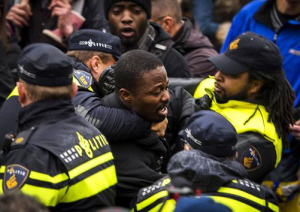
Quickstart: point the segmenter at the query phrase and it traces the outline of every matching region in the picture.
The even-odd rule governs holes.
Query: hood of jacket
[[[205,36],[200,32],[198,27],[193,25],[193,23],[187,18],[183,18],[184,23],[182,26],[174,36],[172,40],[176,43],[174,47],[178,50],[179,49],[197,49],[202,47],[203,48],[213,48],[213,46],[207,37]]]
[[[239,163],[235,161],[229,159],[219,158],[209,155],[201,151],[197,150],[190,151],[182,151],[173,156],[170,161],[168,165],[168,172],[172,178],[176,176],[184,177],[188,180],[192,182],[195,188],[200,188],[202,192],[213,192],[218,190],[222,186],[230,182],[235,179],[242,179],[246,177],[247,173],[244,167]]]

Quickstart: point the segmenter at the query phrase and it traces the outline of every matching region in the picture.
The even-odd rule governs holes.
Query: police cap
[[[73,69],[71,61],[64,53],[57,48],[53,46],[48,44],[36,43],[37,44],[32,44],[25,47],[20,56],[18,62],[18,74],[21,79],[30,84],[42,86],[62,86],[71,85],[73,77],[72,78]]]

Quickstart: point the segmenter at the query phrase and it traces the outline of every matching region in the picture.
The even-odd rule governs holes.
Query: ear
[[[175,21],[172,17],[168,16],[167,16],[163,18],[161,22],[161,25],[166,32],[170,34],[172,33],[175,23]]]
[[[259,93],[259,92],[263,85],[263,81],[261,80],[253,80],[250,85],[249,94],[250,95]]]
[[[72,85],[72,99],[75,97],[78,91],[78,87],[76,83],[73,82]]]
[[[234,158],[235,156],[235,160],[239,159],[238,158],[238,151],[236,151]]]
[[[121,88],[119,91],[119,95],[122,101],[122,102],[126,103],[130,103],[132,100],[132,96],[131,91],[130,93],[127,89]]]
[[[23,83],[19,82],[17,82],[17,86],[19,95],[18,98],[20,103],[22,107],[24,107],[27,101],[27,94]]]
[[[92,74],[97,81],[98,81],[100,76],[104,69],[103,68],[103,63],[100,58],[99,56],[95,55],[93,57],[92,55],[92,59],[91,57],[88,62],[89,64],[89,66],[88,66],[90,69]]]

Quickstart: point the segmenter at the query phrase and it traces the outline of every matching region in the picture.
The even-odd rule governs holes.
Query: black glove
[[[115,65],[114,65],[105,69],[100,76],[99,81],[99,88],[102,95],[103,93],[103,96],[107,95],[113,92],[114,92],[115,86],[114,73],[114,69]]]
[[[203,97],[195,99],[195,104],[199,107],[198,110],[209,110],[212,104],[212,100],[207,94],[203,96]]]

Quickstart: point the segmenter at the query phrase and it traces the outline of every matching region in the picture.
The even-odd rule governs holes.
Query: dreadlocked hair
[[[287,138],[289,133],[289,124],[294,123],[293,114],[293,105],[295,98],[295,94],[291,86],[287,80],[284,72],[285,71],[281,70],[277,73],[273,73],[271,74],[266,72],[260,71],[255,71],[249,72],[250,76],[250,80],[263,80],[263,85],[257,98],[260,99],[261,103],[266,109],[269,114],[268,121],[274,123],[276,130],[278,135],[282,140],[284,147],[288,147],[288,142]]]

